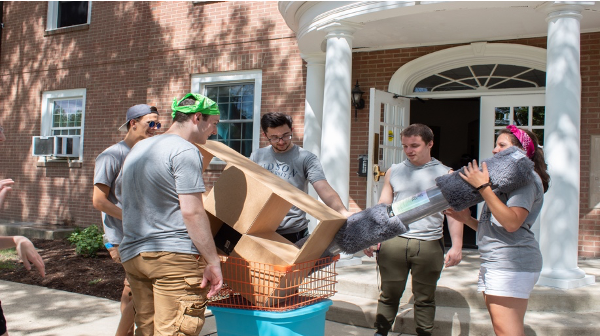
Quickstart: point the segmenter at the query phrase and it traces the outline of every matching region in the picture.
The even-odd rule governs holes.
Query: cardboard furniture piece
[[[208,141],[203,145],[197,145],[203,155],[203,168],[207,167],[212,159],[216,157],[226,162],[226,167],[212,189],[204,198],[204,205],[211,223],[211,230],[218,248],[225,254],[250,261],[280,266],[288,266],[318,259],[333,240],[335,235],[346,220],[343,216],[274,174],[261,167],[229,147],[216,141]],[[307,242],[299,249],[292,243],[275,232],[292,205],[297,207],[317,219],[318,223]],[[261,295],[277,292],[286,284],[299,282],[299,277],[304,277],[308,274],[286,275],[281,279],[262,279],[250,270],[244,276],[227,274],[228,267],[224,264],[223,271],[225,279],[231,276],[247,278],[254,284],[267,282],[268,286],[256,290],[262,292],[266,291],[270,293],[257,293]],[[248,299],[256,303],[256,296]]]

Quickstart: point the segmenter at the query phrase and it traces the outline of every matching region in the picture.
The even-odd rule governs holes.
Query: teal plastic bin
[[[251,310],[217,307],[209,307],[216,318],[217,330],[217,335],[223,336],[324,336],[325,326],[325,316],[327,311],[332,303],[330,299],[297,309],[283,312],[274,312]]]

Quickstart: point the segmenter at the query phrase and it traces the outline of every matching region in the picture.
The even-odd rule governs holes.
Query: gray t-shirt
[[[435,186],[435,178],[448,173],[450,168],[442,164],[439,160],[432,158],[432,160],[421,166],[416,166],[407,159],[400,163],[392,165],[388,171],[390,175],[390,183],[394,194],[393,199],[393,203],[415,195]],[[428,241],[441,239],[443,236],[443,225],[444,215],[442,212],[438,212],[408,225],[408,231],[400,237],[419,239]]]
[[[202,175],[202,157],[196,146],[177,135],[171,134],[163,134],[140,141],[132,149],[123,166],[123,223],[124,237],[119,249],[121,260],[125,262],[142,252],[164,251],[188,254],[199,254],[197,249],[190,238],[182,216],[178,195],[205,192],[205,187]]]
[[[296,145],[294,145],[291,149],[283,153],[276,153],[272,150],[272,146],[260,148],[251,154],[250,159],[254,162],[290,183],[304,192],[308,192],[308,181],[312,184],[318,181],[327,179],[326,178],[321,165],[316,155]],[[281,234],[295,233],[307,228],[308,224],[305,213],[293,205],[290,210],[276,231]]]
[[[130,150],[125,141],[120,141],[99,154],[95,162],[94,181],[94,185],[98,184],[102,184],[110,187],[108,198],[109,201],[122,209],[121,195],[122,185],[122,169],[123,163]],[[123,230],[122,221],[107,214],[102,212],[103,225],[106,239],[112,244],[116,245],[120,244],[123,237]]]
[[[509,207],[520,207],[530,211],[521,227],[515,232],[509,232],[499,224],[485,203],[478,225],[477,242],[481,256],[481,265],[489,269],[497,269],[521,272],[540,272],[542,267],[542,256],[537,242],[531,229],[539,214],[543,203],[543,188],[541,180],[535,173],[535,181],[509,193],[500,195],[499,199]]]

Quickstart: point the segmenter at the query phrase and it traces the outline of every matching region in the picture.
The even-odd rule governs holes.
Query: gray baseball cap
[[[126,117],[126,122],[118,128],[119,130],[125,132],[127,131],[127,124],[133,119],[152,113],[158,114],[158,110],[154,107],[146,104],[139,104],[131,107],[127,110]]]

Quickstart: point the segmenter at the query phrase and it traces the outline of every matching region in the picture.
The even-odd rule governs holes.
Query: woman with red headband
[[[537,137],[531,132],[511,125],[499,132],[493,152],[495,154],[515,145],[524,151],[514,153],[518,155],[526,155],[534,162],[535,180],[525,186],[506,194],[496,195],[492,190],[487,168],[485,161],[480,168],[475,160],[467,165],[460,176],[477,190],[482,196],[485,202],[479,221],[471,217],[468,209],[458,212],[448,209],[446,214],[462,222],[477,231],[477,242],[481,258],[481,265],[478,284],[478,291],[483,292],[484,301],[490,314],[496,335],[524,336],[524,318],[530,293],[538,279],[542,268],[542,256],[538,244],[531,229],[541,210],[544,194],[548,188],[550,179],[542,150],[538,145]]]

